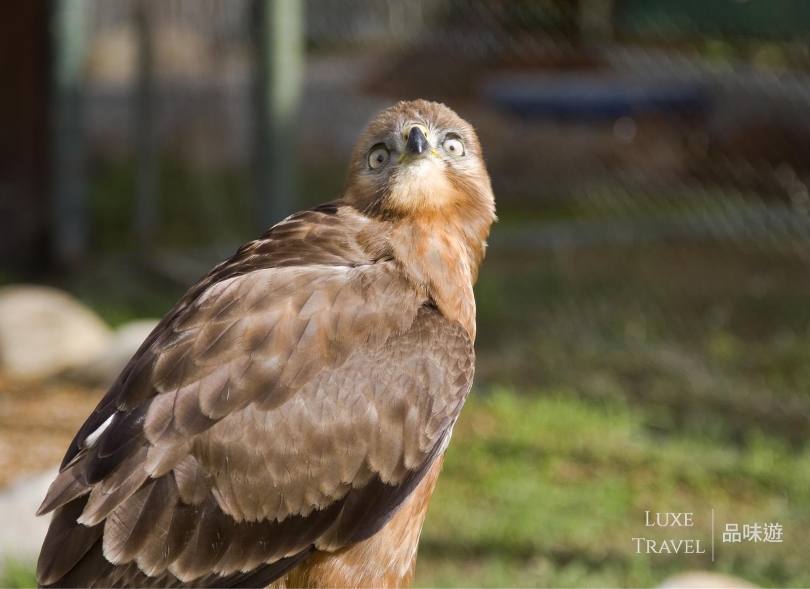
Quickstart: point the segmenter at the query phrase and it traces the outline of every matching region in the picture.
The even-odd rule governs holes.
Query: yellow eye
[[[445,152],[453,156],[462,156],[465,152],[463,143],[459,140],[454,138],[449,138],[444,141],[443,146]]]
[[[373,149],[369,155],[368,162],[370,168],[375,170],[382,166],[388,159],[389,153],[387,149],[383,147],[378,147]]]

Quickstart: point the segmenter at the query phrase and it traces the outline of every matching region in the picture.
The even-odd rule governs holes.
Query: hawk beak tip
[[[406,152],[415,155],[421,155],[430,151],[430,146],[424,133],[420,127],[414,126],[409,131],[406,144]]]

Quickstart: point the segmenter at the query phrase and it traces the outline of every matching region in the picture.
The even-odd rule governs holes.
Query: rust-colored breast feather
[[[419,217],[394,219],[363,206],[351,184],[340,200],[290,217],[238,251],[190,289],[150,335],[77,434],[39,512],[54,514],[38,561],[37,576],[42,586],[217,586],[401,586],[412,579],[419,533],[453,426],[471,386],[474,362],[474,307],[471,286],[484,247],[463,236],[464,219],[446,218],[451,229],[427,225]]]

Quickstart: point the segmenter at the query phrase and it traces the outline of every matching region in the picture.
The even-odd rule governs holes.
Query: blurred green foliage
[[[810,7],[806,3],[793,0],[771,0],[767,2],[759,2],[712,0],[617,0],[615,17],[617,26],[621,30],[633,31],[657,36],[680,37],[699,34],[744,35],[777,39],[784,41],[785,37],[805,35],[810,23]]]
[[[160,224],[156,229],[156,246],[171,247],[207,246],[218,241],[242,241],[251,232],[245,221],[252,218],[249,209],[250,196],[247,176],[244,172],[217,166],[194,165],[183,161],[165,158],[160,160],[158,175],[159,196],[158,201]],[[119,159],[98,165],[90,191],[90,218],[94,233],[92,237],[94,250],[106,252],[131,249],[135,244],[133,230],[135,214],[136,168],[132,159]]]

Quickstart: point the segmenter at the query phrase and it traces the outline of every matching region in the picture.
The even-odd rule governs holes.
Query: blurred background
[[[810,4],[801,0],[56,0],[6,3],[0,8],[0,489],[0,516],[27,510],[3,507],[3,498],[28,497],[35,509],[43,492],[23,486],[60,461],[70,439],[143,337],[191,284],[239,246],[291,212],[333,199],[341,192],[353,145],[374,113],[400,100],[423,98],[445,102],[477,128],[492,178],[499,216],[477,287],[478,325],[476,386],[459,422],[425,526],[417,570],[418,586],[650,586],[687,569],[730,573],[762,586],[810,586],[805,540],[810,534],[810,272]],[[0,541],[0,586],[30,585],[35,553],[12,553],[22,531]],[[699,539],[706,554],[639,554],[633,537]],[[781,524],[782,542],[722,542],[725,525]],[[644,511],[694,512],[695,527],[683,531],[644,528]],[[709,554],[714,509],[714,561]]]

